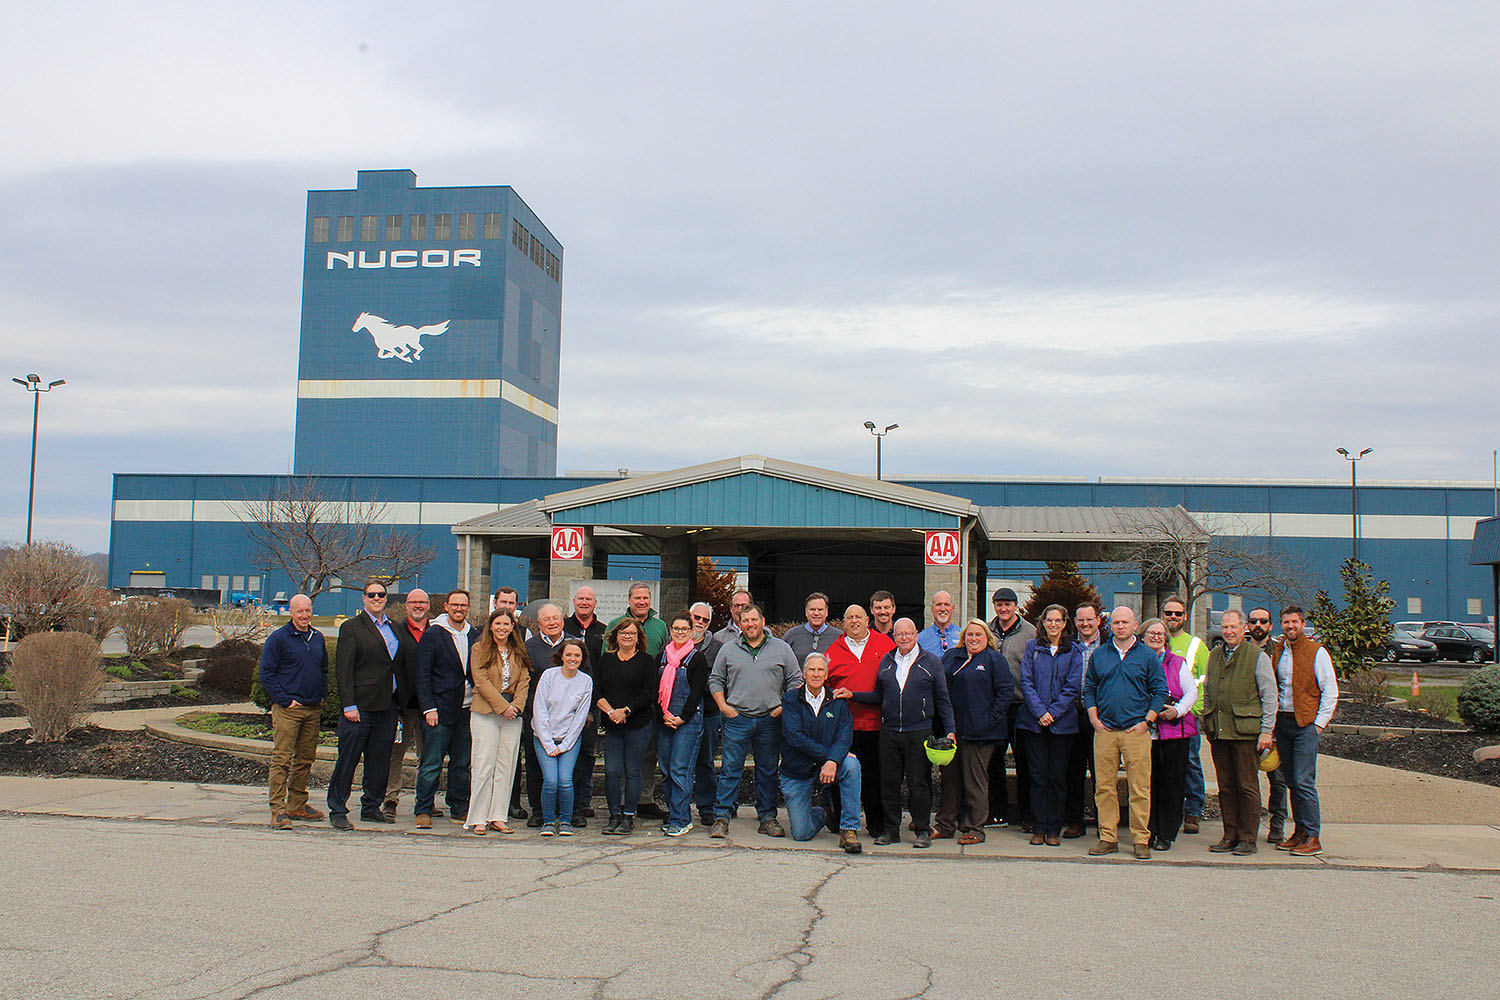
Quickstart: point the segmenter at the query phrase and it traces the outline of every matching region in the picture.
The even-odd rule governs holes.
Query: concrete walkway
[[[1500,871],[1500,788],[1322,756],[1319,760],[1319,785],[1323,810],[1325,855],[1320,859],[1295,859],[1266,847],[1249,859],[1209,854],[1205,849],[1222,835],[1219,824],[1206,822],[1198,836],[1182,836],[1171,852],[1157,852],[1153,859],[1165,863],[1240,867],[1260,865],[1346,866],[1360,868],[1437,868]],[[98,778],[41,778],[0,776],[0,811],[13,814],[148,820],[180,823],[264,827],[268,818],[264,789],[253,787],[129,781]],[[896,857],[968,856],[1083,861],[1094,837],[1065,841],[1060,848],[1031,847],[1024,836],[1013,830],[991,830],[986,843],[964,848],[949,840],[936,841],[930,850],[916,853],[909,842],[879,849],[866,842],[867,855]],[[732,825],[729,841],[713,841],[698,827],[680,843],[713,848],[737,847],[781,851],[835,851],[833,838],[824,834],[805,844],[758,836],[752,819],[742,818]],[[171,720],[189,710],[175,708],[95,713],[89,721],[113,729],[181,730]],[[358,836],[380,835],[421,839],[474,838],[444,819],[436,822],[432,831],[418,831],[411,825],[409,792],[396,825],[359,824]],[[624,843],[670,844],[649,821]],[[499,845],[545,840],[522,825],[512,837],[490,836],[487,841]],[[343,837],[325,824],[299,825],[295,836]],[[229,749],[241,741],[192,733],[196,741]],[[578,840],[602,844],[622,842],[600,836],[597,826],[582,831]],[[0,729],[24,727],[24,719],[2,719]],[[1209,756],[1204,754],[1211,794],[1216,790]],[[256,710],[246,704],[216,707],[231,712]],[[1104,863],[1126,863],[1121,855],[1105,859]]]

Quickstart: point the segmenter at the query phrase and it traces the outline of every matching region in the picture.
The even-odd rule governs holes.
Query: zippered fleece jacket
[[[882,729],[897,732],[935,732],[944,735],[955,732],[954,715],[942,663],[928,651],[922,649],[912,663],[904,689],[898,682],[896,672],[896,658],[899,652],[894,649],[883,656],[873,691],[853,693],[853,701],[881,705]]]

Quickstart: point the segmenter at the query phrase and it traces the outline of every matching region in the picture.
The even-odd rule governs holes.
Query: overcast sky
[[[31,372],[69,383],[43,399],[36,534],[106,548],[112,472],[283,472],[291,464],[305,191],[353,187],[358,168],[412,168],[421,186],[511,184],[565,245],[559,470],[673,467],[752,451],[859,473],[874,467],[866,420],[902,424],[885,442],[885,469],[904,474],[1345,478],[1336,446],[1376,448],[1360,468],[1365,479],[1489,480],[1497,432],[1500,224],[1500,7],[1493,3],[1060,4],[1009,13],[999,4],[925,5],[860,4],[502,5],[29,5],[10,11],[0,45],[0,357],[10,392],[0,413],[0,541],[24,536],[31,400],[7,378]]]

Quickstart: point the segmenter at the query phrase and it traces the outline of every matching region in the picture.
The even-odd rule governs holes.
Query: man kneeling
[[[822,653],[810,653],[802,668],[803,684],[784,693],[782,705],[782,751],[780,779],[789,819],[791,837],[798,841],[810,840],[827,819],[824,807],[811,804],[816,789],[838,783],[841,814],[838,818],[839,845],[846,853],[859,854],[863,849],[857,835],[859,820],[861,773],[858,759],[851,752],[853,735],[852,718],[846,701],[835,699],[826,687],[828,664]]]

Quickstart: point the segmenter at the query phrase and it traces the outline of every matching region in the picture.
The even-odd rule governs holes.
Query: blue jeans
[[[1299,726],[1293,713],[1278,712],[1275,730],[1276,745],[1281,762],[1280,769],[1287,782],[1292,818],[1300,831],[1310,837],[1320,837],[1320,804],[1316,787],[1316,765],[1320,736],[1315,725]]]
[[[697,762],[694,789],[694,798],[701,817],[711,821],[714,815],[717,789],[717,773],[715,761],[721,747],[723,727],[723,717],[717,713],[704,716],[700,709],[699,715],[703,718],[702,732]]]
[[[569,749],[555,756],[549,755],[538,740],[533,738],[532,748],[541,773],[542,784],[540,801],[543,823],[551,823],[557,821],[570,822],[573,814],[574,784],[574,769],[580,750],[580,743],[577,739]]]
[[[614,729],[606,731],[604,737],[605,791],[610,816],[627,815],[634,816],[640,797],[642,782],[641,771],[643,758],[653,732],[652,726],[646,725],[636,729]]]
[[[796,841],[809,841],[825,823],[826,815],[823,807],[812,805],[812,797],[818,788],[829,787],[822,784],[816,771],[811,778],[795,778],[783,772],[779,778],[787,809],[791,838]],[[838,766],[836,774],[840,805],[839,830],[857,830],[859,825],[862,778],[860,764],[857,758],[849,754]]]
[[[665,779],[664,793],[667,805],[667,823],[672,826],[685,826],[690,823],[694,775],[698,757],[702,731],[702,712],[694,712],[693,717],[676,729],[659,722],[657,734],[658,759]]]
[[[448,778],[445,797],[450,815],[457,819],[467,816],[470,793],[470,769],[472,746],[468,709],[461,709],[458,722],[451,726],[440,723],[431,727],[422,722],[422,754],[418,768],[414,815],[428,815],[432,814],[438,780],[441,774],[444,756],[448,757]]]
[[[1200,753],[1202,737],[1200,733],[1188,738],[1188,756],[1184,800],[1184,812],[1186,816],[1202,817],[1206,799],[1206,788]]]
[[[734,817],[739,784],[742,777],[747,756],[753,752],[755,761],[755,796],[758,819],[763,823],[776,818],[779,752],[781,732],[781,719],[768,716],[750,717],[742,714],[734,718],[723,718],[722,766],[717,785],[716,818],[727,822]]]

